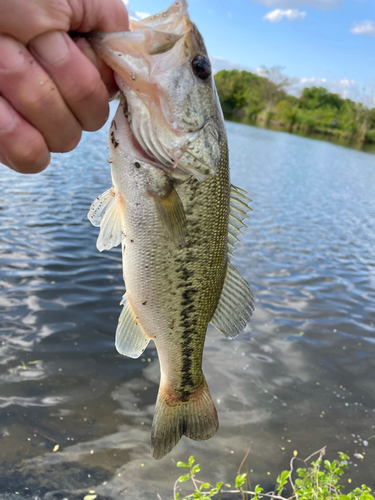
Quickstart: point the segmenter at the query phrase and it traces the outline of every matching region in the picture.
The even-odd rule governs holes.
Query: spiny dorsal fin
[[[116,332],[116,338],[115,343],[117,351],[121,354],[133,358],[138,358],[144,351],[149,343],[150,339],[145,333],[139,323],[125,295],[124,296],[122,301],[123,309],[120,315]]]
[[[246,195],[246,191],[232,185],[231,184],[230,199],[230,210],[229,214],[228,237],[228,260],[230,261],[231,258],[235,249],[236,242],[239,241],[238,235],[242,234],[240,229],[247,226],[243,222],[244,219],[249,217],[246,213],[251,209],[246,202],[251,201]]]
[[[123,211],[124,209],[122,196],[120,192],[116,193],[113,187],[100,195],[92,204],[87,215],[92,224],[97,227],[100,226],[100,233],[97,242],[97,247],[99,251],[107,250],[118,245],[122,239],[122,233]]]
[[[221,295],[217,306],[211,321],[212,324],[228,338],[233,338],[241,332],[252,315],[254,308],[254,302],[253,295],[248,284],[237,271],[232,264],[228,262],[226,275]]]
[[[176,246],[185,244],[186,224],[186,218],[184,208],[180,198],[173,185],[169,185],[167,191],[162,194],[152,192],[151,194],[154,198],[159,217],[163,225],[166,229],[170,237]]]

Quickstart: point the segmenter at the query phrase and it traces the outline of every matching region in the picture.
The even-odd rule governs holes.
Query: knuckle
[[[52,80],[49,79],[45,81],[41,80],[39,82],[39,86],[35,85],[32,87],[30,87],[28,92],[22,92],[17,96],[19,101],[19,107],[30,112],[34,113],[39,112],[43,107],[48,106],[57,99],[57,94],[54,86]]]
[[[66,153],[71,151],[76,148],[80,141],[82,136],[82,129],[78,129],[68,136],[64,137],[64,138],[60,143],[50,151],[53,152]]]
[[[86,74],[84,78],[80,79],[79,85],[76,85],[71,89],[69,98],[73,101],[78,102],[96,100],[102,93],[102,83],[100,78],[98,74],[93,72],[90,74]]]

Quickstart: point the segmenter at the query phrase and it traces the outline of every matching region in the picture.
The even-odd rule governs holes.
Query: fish
[[[231,258],[249,210],[247,192],[230,184],[228,146],[225,123],[215,87],[210,61],[201,34],[189,17],[186,0],[178,0],[167,10],[131,24],[131,31],[121,33],[93,33],[89,40],[97,54],[114,70],[121,93],[120,102],[109,131],[109,144],[112,186],[93,202],[88,213],[91,224],[101,228],[96,245],[100,252],[121,244],[123,271],[126,292],[121,302],[122,308],[117,326],[115,344],[119,353],[132,358],[140,357],[152,339],[155,343],[160,364],[160,382],[151,432],[151,451],[154,459],[160,459],[170,452],[184,435],[198,441],[210,439],[217,431],[219,426],[217,412],[202,370],[202,357],[208,323],[212,324],[230,340],[242,331],[254,311],[254,298],[248,284],[231,263]]]

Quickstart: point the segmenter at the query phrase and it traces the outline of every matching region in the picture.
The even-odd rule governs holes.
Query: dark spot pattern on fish
[[[117,148],[119,144],[119,141],[116,140],[114,133],[114,131],[112,131],[110,135],[111,139],[111,143],[113,144],[114,148]]]
[[[188,288],[183,292],[182,297],[183,299],[181,303],[184,307],[185,306],[191,303],[194,297],[194,296],[197,292],[197,290],[192,288]]]

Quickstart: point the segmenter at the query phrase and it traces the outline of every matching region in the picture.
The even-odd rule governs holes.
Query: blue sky
[[[284,74],[295,78],[295,90],[303,86],[316,84],[325,86],[331,90],[354,99],[365,100],[375,95],[375,0],[189,0],[189,14],[202,33],[215,69],[238,67],[255,71],[263,65],[270,67],[277,65],[284,67]],[[161,0],[128,0],[129,12],[148,13],[153,14],[167,8],[172,2]]]

